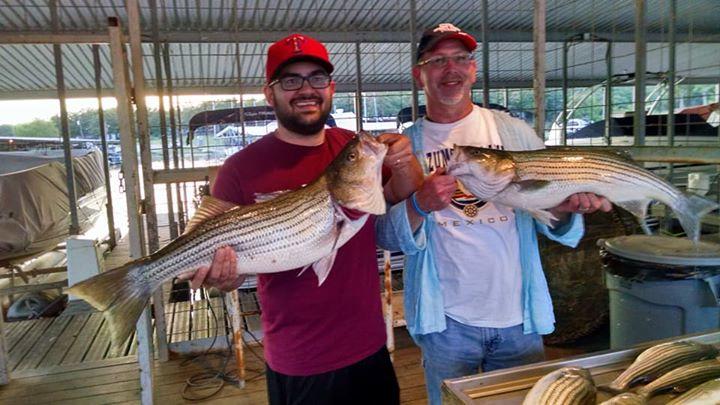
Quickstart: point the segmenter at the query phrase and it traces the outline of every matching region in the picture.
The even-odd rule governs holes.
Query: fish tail
[[[108,324],[113,345],[117,347],[124,343],[134,330],[136,322],[147,303],[156,286],[152,285],[150,280],[145,280],[137,274],[142,270],[143,265],[136,262],[132,262],[125,265],[100,274],[76,284],[69,289],[67,293],[80,297],[98,310],[102,311]]]
[[[696,195],[689,195],[684,200],[680,209],[675,210],[675,212],[681,225],[685,231],[688,238],[696,242],[699,240],[701,228],[700,219],[708,213],[718,208],[718,204],[714,202]]]

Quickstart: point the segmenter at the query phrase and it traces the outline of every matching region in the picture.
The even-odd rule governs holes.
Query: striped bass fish
[[[678,392],[682,392],[714,378],[720,377],[720,360],[715,359],[705,360],[685,365],[677,368],[663,375],[654,381],[638,389],[636,393],[647,398],[649,398],[660,392],[672,389]]]
[[[719,352],[714,346],[690,341],[679,341],[655,345],[643,351],[630,366],[606,387],[610,392],[619,392],[627,390],[632,385],[639,382],[648,382],[654,380],[667,372],[684,365],[701,360],[715,357]]]
[[[602,405],[643,405],[647,402],[644,397],[634,393],[621,393],[599,404]]]
[[[72,286],[68,292],[81,298],[103,313],[109,324],[113,344],[120,345],[130,336],[137,320],[152,294],[164,282],[184,273],[210,265],[217,249],[224,246],[231,246],[238,256],[238,272],[251,274],[277,272],[300,268],[307,269],[311,265],[321,285],[332,267],[336,251],[352,238],[365,223],[369,214],[381,215],[386,211],[381,180],[381,166],[388,147],[366,134],[362,134],[349,142],[318,179],[300,189],[282,194],[271,200],[245,206],[239,206],[206,196],[194,217],[188,224],[185,233],[151,255],[132,261],[120,267],[100,274]],[[360,215],[348,215],[346,209],[353,210]]]
[[[682,395],[670,401],[667,405],[695,405],[720,404],[720,377],[706,382],[694,388]]]
[[[591,375],[587,369],[576,367],[565,367],[554,371],[546,375],[536,382],[524,399],[523,405],[588,405],[595,404],[596,398],[596,389]]]
[[[686,195],[663,179],[637,165],[627,156],[615,152],[582,150],[562,148],[515,152],[456,145],[454,153],[448,164],[448,173],[456,177],[465,189],[481,200],[492,201],[527,211],[541,222],[549,225],[556,219],[547,209],[557,206],[572,194],[580,192],[591,192],[605,197],[612,202],[630,212],[638,218],[646,232],[650,232],[644,221],[649,203],[656,200],[668,205],[675,213],[689,238],[696,242],[699,238],[701,217],[718,207],[716,203],[694,195]]]

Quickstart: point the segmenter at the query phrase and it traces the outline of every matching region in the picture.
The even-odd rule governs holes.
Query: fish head
[[[515,164],[510,154],[504,151],[470,146],[460,146],[456,145],[452,156],[448,163],[448,174],[455,176],[469,192],[479,199],[488,200],[506,188],[516,177]]]
[[[329,190],[334,200],[343,207],[371,214],[380,215],[385,213],[386,205],[383,193],[382,178],[382,164],[388,149],[387,145],[380,142],[367,133],[361,133],[347,144],[326,170]]]

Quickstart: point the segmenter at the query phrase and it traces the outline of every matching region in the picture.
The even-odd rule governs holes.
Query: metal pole
[[[363,120],[364,110],[362,104],[362,77],[361,70],[360,47],[360,43],[358,40],[355,44],[356,73],[356,88],[355,99],[356,121],[356,126],[357,132],[363,131]]]
[[[667,131],[668,141],[670,146],[674,146],[675,126],[675,118],[674,114],[675,106],[675,92],[676,70],[676,32],[677,28],[676,23],[676,0],[670,0],[670,8],[668,34],[669,57],[668,70],[668,104]]]
[[[156,0],[150,0],[151,16],[151,22],[153,33],[153,53],[155,66],[156,84],[156,89],[159,100],[159,118],[162,154],[163,166],[164,169],[169,169],[169,159],[167,135],[167,129],[164,105],[164,91],[162,79],[162,68],[160,54],[160,46],[157,15],[157,7]],[[164,310],[164,297],[161,289],[154,294],[153,301],[153,309],[155,317],[155,329],[157,344],[157,351],[159,360],[165,362],[169,360],[169,354],[167,334],[167,325]],[[168,224],[169,228],[170,238],[174,239],[178,237],[178,228],[175,219],[171,184],[165,184]],[[153,190],[153,199],[154,197],[154,184],[151,177],[150,183]],[[151,146],[150,138],[148,133],[148,147]],[[150,166],[152,170],[152,158],[150,158]],[[156,232],[156,237],[158,237],[158,248],[159,246],[159,238]]]
[[[241,131],[242,140],[241,144],[243,148],[247,145],[245,122],[244,107],[244,101],[242,85],[242,81],[241,64],[239,52],[239,43],[236,43],[235,50],[236,59],[236,63],[238,71],[237,75],[238,79],[238,88],[240,101],[239,108],[240,117]]]
[[[605,119],[605,128],[604,130],[605,144],[609,146],[612,144],[611,134],[612,114],[612,90],[613,68],[612,52],[613,48],[613,44],[611,40],[608,39],[606,53],[606,72],[607,70],[605,93],[605,107],[604,111]]]
[[[110,173],[108,157],[106,128],[105,127],[104,113],[102,105],[102,69],[99,52],[99,45],[95,44],[92,47],[95,81],[96,95],[98,103],[98,118],[103,159],[104,180],[106,189],[106,212],[108,224],[109,239],[109,243],[112,249],[116,246],[113,204],[112,201],[112,191],[110,179]]]
[[[636,12],[635,25],[635,101],[634,124],[634,135],[635,145],[642,146],[645,142],[646,118],[645,113],[645,82],[646,60],[646,37],[645,0],[635,0],[635,7]]]
[[[161,46],[159,36],[157,13],[157,0],[150,0],[149,3],[151,10],[151,22],[153,33],[153,51],[156,79],[156,88],[159,100],[159,120],[162,150],[163,168],[169,170],[169,159],[166,118],[164,104],[164,89],[162,77]],[[167,208],[168,210],[167,215],[170,234],[170,238],[174,239],[178,237],[178,228],[175,219],[174,208],[171,183],[165,184],[166,192]]]
[[[175,117],[175,109],[173,103],[173,89],[171,69],[169,55],[169,46],[166,42],[163,47],[163,58],[169,103],[169,115],[174,169],[180,168],[180,165],[178,153],[177,125]],[[181,186],[184,190],[184,183],[176,183],[176,198],[178,202],[178,213],[179,229],[182,234],[185,228],[185,212],[183,204],[183,200],[181,194]],[[180,141],[180,147],[182,152],[182,141]]]
[[[63,141],[64,160],[66,175],[66,184],[68,195],[68,201],[70,212],[70,218],[69,235],[77,235],[80,231],[77,207],[77,200],[74,175],[74,167],[72,158],[66,101],[62,54],[62,49],[60,44],[53,44],[54,64],[56,76],[56,81],[60,110],[60,124]],[[51,0],[50,5],[51,17],[54,31],[59,31],[59,22],[57,12],[58,6],[56,0]]]
[[[488,16],[489,12],[487,0],[482,0],[482,30],[481,34],[482,40],[482,63],[483,73],[482,77],[483,95],[483,105],[485,108],[489,108],[490,100],[490,90],[489,67],[489,40],[488,38],[489,20]]]
[[[560,145],[566,145],[567,133],[568,109],[568,58],[569,46],[567,40],[563,42],[562,65],[562,94],[563,104],[562,117],[561,136]]]
[[[546,37],[546,4],[545,0],[534,0],[533,45],[534,43],[534,90],[535,112],[535,129],[538,136],[544,139],[545,109],[545,84],[546,80],[545,71]]]
[[[140,195],[138,166],[136,148],[135,130],[132,107],[130,102],[132,89],[130,82],[125,46],[122,37],[122,31],[119,20],[115,17],[109,17],[108,24],[112,61],[112,67],[117,101],[118,123],[121,135],[122,153],[122,168],[126,184],[126,191],[127,212],[129,227],[129,250],[130,258],[137,259],[145,255],[145,248],[143,226],[138,207]],[[153,404],[153,379],[151,326],[149,308],[145,307],[137,323],[138,359],[140,370],[141,394],[141,404]]]
[[[417,49],[416,30],[416,4],[415,0],[410,0],[410,49],[411,66],[415,66],[415,53]],[[411,82],[411,105],[412,119],[413,121],[417,120],[419,113],[419,101],[417,84],[414,79]]]

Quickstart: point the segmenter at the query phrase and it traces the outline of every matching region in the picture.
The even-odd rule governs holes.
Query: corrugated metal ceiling
[[[223,1],[157,0],[159,35],[169,42],[175,89],[183,93],[236,92],[241,87],[246,91],[256,91],[263,82],[264,55],[269,42],[291,31],[315,33],[326,42],[337,69],[335,75],[341,90],[355,90],[355,40],[360,40],[362,87],[369,90],[410,89],[409,1],[377,0],[354,2],[327,0]],[[547,2],[547,37],[551,41],[586,32],[626,42],[614,44],[614,72],[621,73],[634,71],[634,46],[626,40],[632,39],[634,27],[634,0],[556,0]],[[490,76],[493,87],[528,86],[532,84],[532,2],[525,0],[488,0],[490,27]],[[720,0],[695,0],[691,2],[678,2],[678,73],[699,81],[717,81],[720,71]],[[55,97],[55,84],[52,44],[0,44],[0,98]],[[117,16],[125,23],[128,17],[122,0],[58,0],[59,33],[76,35],[76,43],[87,37],[107,34],[107,16]],[[49,2],[41,0],[0,0],[0,42],[16,39],[20,34],[51,38],[52,26]],[[416,5],[418,30],[443,22],[452,22],[466,30],[479,35],[481,28],[481,0],[444,2],[417,0]],[[91,46],[85,42],[62,45],[68,95],[94,95]],[[656,71],[668,69],[666,44],[669,0],[647,0],[647,33],[655,43],[648,44],[647,70]],[[585,43],[572,46],[569,60],[571,79],[578,84],[602,81],[605,76],[605,43]],[[547,65],[549,85],[557,85],[561,78],[561,42],[547,42]],[[144,44],[144,68],[148,87],[155,87],[155,70],[151,44]],[[143,34],[150,39],[152,2],[145,0],[140,2]],[[110,63],[107,45],[100,45],[104,88],[111,88]],[[236,48],[239,52],[241,68],[238,75]]]

